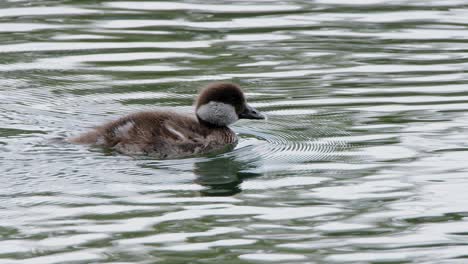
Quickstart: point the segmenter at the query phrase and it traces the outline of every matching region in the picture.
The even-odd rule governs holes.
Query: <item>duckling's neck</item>
[[[224,128],[230,129],[226,126],[222,126],[208,122],[202,119],[197,116],[197,119],[201,126],[202,126],[209,129],[226,129]]]

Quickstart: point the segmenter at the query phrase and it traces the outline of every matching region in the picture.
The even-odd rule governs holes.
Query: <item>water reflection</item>
[[[194,173],[198,176],[195,182],[208,188],[201,191],[202,195],[211,196],[228,196],[236,194],[242,191],[240,185],[244,179],[259,176],[261,175],[251,171],[256,168],[255,162],[248,162],[239,159],[231,155],[224,155],[208,160],[195,163]]]

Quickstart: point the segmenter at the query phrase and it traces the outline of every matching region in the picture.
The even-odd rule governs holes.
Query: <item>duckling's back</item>
[[[71,142],[77,143],[98,145],[111,148],[123,153],[133,155],[143,154],[152,156],[160,159],[167,158],[177,158],[207,153],[223,149],[230,145],[235,145],[237,138],[234,132],[227,127],[211,127],[200,124],[196,118],[171,112],[154,111],[156,112],[142,112],[129,115],[112,122],[106,124],[78,137],[70,139]]]

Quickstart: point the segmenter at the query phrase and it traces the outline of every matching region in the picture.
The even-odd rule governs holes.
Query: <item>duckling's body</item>
[[[167,158],[183,157],[216,151],[224,148],[228,145],[235,145],[237,142],[237,136],[231,129],[226,126],[220,127],[212,127],[202,124],[194,117],[188,116],[173,112],[153,111],[155,112],[140,112],[126,116],[97,128],[90,132],[71,140],[73,142],[98,145],[112,148],[120,152],[127,154],[143,154],[162,159]]]
[[[197,100],[196,111],[196,117],[168,111],[140,112],[126,116],[98,127],[87,133],[69,140],[74,143],[91,144],[111,148],[125,154],[142,154],[161,159],[168,158],[177,158],[213,152],[222,150],[237,143],[237,135],[227,126],[241,118],[263,119],[262,115],[253,108],[247,105],[242,92],[238,86],[227,83],[219,83],[211,85],[204,89]]]

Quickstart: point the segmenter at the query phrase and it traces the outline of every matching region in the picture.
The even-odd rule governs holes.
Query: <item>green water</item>
[[[468,2],[460,0],[392,1],[373,0],[259,1],[45,1],[2,0],[0,7],[0,263],[408,263],[468,263]],[[232,128],[239,134],[240,142],[234,150],[221,154],[185,159],[160,161],[143,157],[130,157],[91,147],[64,143],[59,139],[81,133],[98,124],[135,111],[170,108],[189,114],[199,88],[213,81],[234,81],[244,88],[250,103],[268,116],[267,121],[249,120],[237,122]]]

